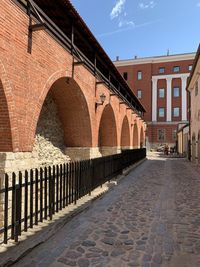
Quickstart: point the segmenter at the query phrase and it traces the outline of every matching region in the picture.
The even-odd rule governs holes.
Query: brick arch
[[[10,121],[9,115],[9,111],[7,102],[5,94],[3,85],[1,79],[0,80],[0,151],[2,152],[11,151],[13,150],[12,137]]]
[[[142,148],[144,145],[144,130],[142,126],[141,125],[140,134],[140,147]]]
[[[138,138],[139,140],[138,135],[138,128],[137,123],[134,124],[133,133],[133,148],[138,148],[139,141]]]
[[[125,116],[122,123],[121,134],[121,145],[122,149],[125,148],[130,148],[130,131],[129,122],[127,116]]]
[[[92,147],[92,140],[91,123],[89,111],[87,102],[81,88],[74,79],[67,77],[71,74],[64,71],[58,71],[50,77],[46,84],[43,90],[39,99],[38,104],[35,110],[34,115],[33,123],[31,129],[31,140],[30,138],[31,149],[32,151],[37,124],[43,104],[46,98],[47,94],[51,91],[51,92],[56,104],[61,122],[62,122],[64,133],[64,139],[66,147]]]
[[[111,105],[109,104],[107,104],[104,109],[101,116],[99,127],[98,136],[99,134],[98,141],[98,146],[101,147],[117,147],[117,128],[115,116],[114,111]]]
[[[57,106],[60,117],[62,123],[64,128],[64,132],[65,144],[68,147],[92,147],[92,137],[90,116],[88,107],[87,102],[83,93],[81,89],[78,85],[74,79],[70,78],[65,78],[61,78],[55,82],[52,87],[52,91],[53,97]]]
[[[13,91],[5,70],[4,66],[1,60],[0,61],[0,152],[4,152],[17,151],[19,150],[19,135],[18,130],[17,121],[15,117],[15,105],[13,95]]]

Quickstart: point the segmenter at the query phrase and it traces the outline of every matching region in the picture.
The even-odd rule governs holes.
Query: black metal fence
[[[21,234],[22,231],[28,231],[28,228],[33,228],[33,225],[38,225],[38,223],[48,219],[52,220],[53,215],[72,203],[76,204],[77,200],[87,194],[91,194],[91,191],[122,172],[123,169],[146,157],[146,149],[141,149],[127,150],[119,154],[84,161],[74,162],[22,172],[9,174],[5,174],[4,183],[4,187],[0,190],[0,194],[2,213],[0,217],[3,217],[2,228],[0,228],[0,234],[3,238],[1,242],[6,244],[9,239],[12,239],[18,242],[18,238]]]

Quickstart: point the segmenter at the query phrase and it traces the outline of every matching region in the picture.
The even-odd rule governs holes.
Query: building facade
[[[191,160],[195,163],[199,163],[200,165],[200,46],[199,46],[194,62],[192,72],[188,82],[187,88],[188,92],[189,90],[191,102],[190,109],[190,128],[191,148]]]
[[[170,147],[175,146],[176,142],[178,124],[183,123],[188,123],[188,114],[187,109],[188,107],[189,95],[186,91],[187,80],[191,71],[195,53],[189,53],[187,54],[173,55],[143,58],[137,58],[129,60],[116,60],[114,63],[119,71],[146,109],[146,113],[144,118],[148,126],[146,135],[147,137],[146,142],[147,148],[155,148],[162,144],[168,144]]]
[[[177,150],[178,154],[185,157],[189,157],[190,153],[189,143],[190,138],[189,129],[189,124],[180,124],[178,125],[177,134]]]

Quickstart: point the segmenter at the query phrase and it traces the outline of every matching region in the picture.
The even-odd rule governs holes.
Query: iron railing
[[[2,228],[0,228],[0,235],[3,237],[1,242],[6,244],[9,239],[12,239],[18,242],[18,238],[23,231],[27,232],[29,228],[33,228],[33,226],[48,219],[52,220],[53,215],[72,203],[76,204],[77,200],[84,196],[84,195],[91,194],[91,191],[121,173],[123,169],[128,167],[134,163],[146,157],[146,149],[142,148],[143,149],[126,150],[119,154],[88,160],[73,162],[26,171],[17,173],[5,174],[3,187],[0,191],[0,202],[1,200],[0,218],[3,214]]]

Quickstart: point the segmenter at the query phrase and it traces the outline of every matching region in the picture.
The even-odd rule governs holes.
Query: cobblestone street
[[[40,245],[13,266],[24,266],[31,267],[38,266],[43,267],[48,266],[55,267],[74,266],[85,267],[89,266],[100,267],[117,267],[130,266],[157,267],[161,266],[166,267],[194,267],[200,266],[200,174],[191,164],[184,159],[167,159],[155,156],[151,156],[148,160],[131,172],[122,180],[120,184],[101,198],[95,201],[89,209],[75,217],[53,237],[44,244]]]

